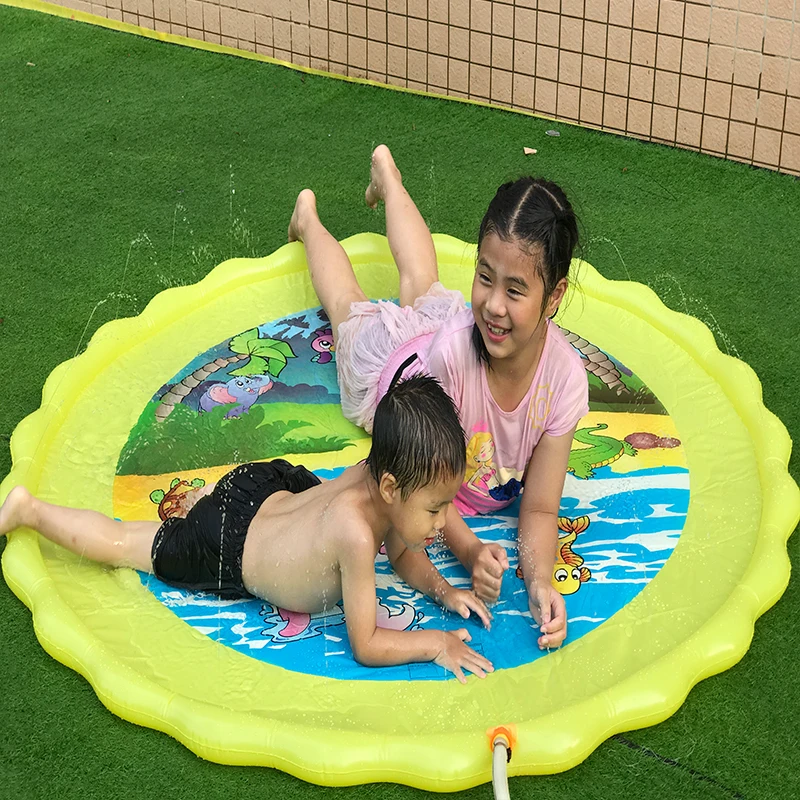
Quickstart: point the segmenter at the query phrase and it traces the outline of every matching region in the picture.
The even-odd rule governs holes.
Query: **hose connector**
[[[488,738],[492,755],[492,781],[495,800],[510,800],[507,776],[507,765],[511,759],[513,746],[516,740],[512,726],[499,726],[487,731]]]
[[[487,736],[491,752],[494,752],[496,745],[501,744],[507,750],[507,764],[511,760],[513,748],[516,743],[515,727],[512,724],[507,726],[498,726],[487,731]]]

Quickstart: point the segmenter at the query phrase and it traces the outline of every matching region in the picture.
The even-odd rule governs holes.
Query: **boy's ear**
[[[397,482],[395,478],[391,473],[386,472],[381,475],[379,483],[379,490],[382,498],[387,504],[391,504],[397,501],[400,497],[400,493],[397,487]]]
[[[555,314],[566,293],[568,284],[566,278],[562,278],[557,284],[547,302],[545,312],[545,316],[549,318]]]

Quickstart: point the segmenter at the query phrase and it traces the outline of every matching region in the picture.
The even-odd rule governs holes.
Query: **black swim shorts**
[[[198,501],[190,510],[186,518],[170,518],[163,523],[155,536],[151,553],[153,572],[160,579],[176,587],[214,593],[225,599],[251,597],[242,582],[242,556],[246,537],[250,523],[264,501],[275,492],[285,490],[298,493],[320,483],[319,478],[302,466],[294,466],[285,460],[277,459],[270,462],[243,464],[221,478],[211,493]]]

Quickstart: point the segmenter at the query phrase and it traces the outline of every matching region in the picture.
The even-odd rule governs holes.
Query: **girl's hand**
[[[471,573],[473,589],[477,596],[486,602],[492,603],[498,600],[502,584],[502,578],[505,571],[509,567],[508,558],[505,548],[501,545],[496,543],[484,543],[480,542],[472,561]]]
[[[433,662],[451,671],[462,684],[467,683],[463,670],[467,670],[480,678],[484,678],[486,674],[494,671],[493,665],[484,657],[465,644],[471,637],[467,630],[462,628],[455,631],[441,631],[442,641],[439,652]]]
[[[566,608],[562,595],[549,583],[533,583],[529,589],[529,608],[534,619],[539,625],[542,635],[538,638],[539,649],[548,649],[560,646],[566,637],[567,633]]]
[[[492,616],[485,604],[473,591],[457,589],[451,586],[448,590],[440,596],[440,601],[443,606],[449,610],[460,615],[463,619],[469,619],[470,613],[474,612],[481,620],[486,628],[490,630],[491,624]]]

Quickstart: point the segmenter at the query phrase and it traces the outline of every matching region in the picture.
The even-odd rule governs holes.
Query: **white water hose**
[[[499,733],[493,738],[492,748],[493,752],[492,769],[492,781],[494,796],[495,800],[510,800],[509,790],[507,776],[507,764],[511,757],[511,749],[509,740],[503,733]]]

